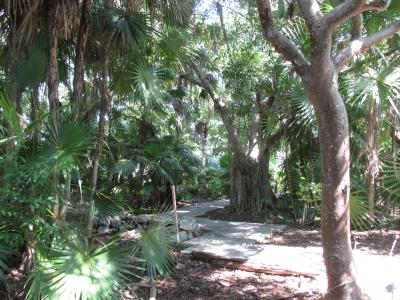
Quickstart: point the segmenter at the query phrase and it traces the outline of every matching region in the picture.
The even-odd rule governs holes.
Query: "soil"
[[[400,256],[400,230],[382,229],[383,230],[359,231],[352,231],[352,241],[353,249],[365,251],[372,254],[383,255],[389,255],[391,249],[397,236],[399,237],[395,245],[392,255],[395,256]],[[322,246],[321,241],[321,232],[318,230],[293,228],[289,228],[279,233],[275,233],[270,239],[264,241],[266,244],[283,245],[299,247]]]
[[[206,263],[198,261],[192,260],[186,255],[178,255],[179,268],[172,278],[162,280],[157,283],[157,290],[158,294],[157,299],[168,300],[204,300],[213,299],[217,300],[254,299],[285,300],[283,299],[304,300],[312,300],[321,299],[323,295],[314,288],[311,280],[298,277],[268,275],[235,270],[229,270],[222,268],[215,268]],[[132,294],[128,295],[127,291],[124,292],[125,299],[130,299],[141,300],[148,299],[148,292],[149,288],[141,288],[136,291],[136,295]]]

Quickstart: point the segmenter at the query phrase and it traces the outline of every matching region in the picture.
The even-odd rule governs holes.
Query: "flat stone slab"
[[[282,230],[286,226],[282,225],[267,225],[255,223],[221,221],[205,219],[206,218],[197,218],[197,222],[203,228],[201,229],[209,231],[198,237],[189,240],[183,243],[183,246],[189,247],[181,251],[184,253],[189,254],[193,251],[206,251],[217,255],[240,258],[248,259],[249,256],[254,255],[262,250],[261,242],[272,235],[273,232]]]
[[[208,212],[214,210],[223,208],[229,205],[230,202],[229,199],[221,199],[216,201],[208,202],[203,202],[182,208],[177,209],[178,216],[191,217],[197,217],[203,215]]]

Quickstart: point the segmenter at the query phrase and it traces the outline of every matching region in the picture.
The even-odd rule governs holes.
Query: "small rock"
[[[140,215],[138,215],[134,217],[134,220],[138,223],[142,224],[149,223],[151,220],[152,222],[153,217],[152,215],[142,214]]]
[[[179,234],[180,242],[186,241],[190,239],[191,237],[190,238],[190,233],[186,231],[180,231]],[[173,237],[173,238],[175,242],[176,236],[176,235],[175,233]]]
[[[121,217],[118,216],[114,217],[114,218],[110,220],[110,227],[112,228],[119,229],[121,226],[122,220],[121,222]]]
[[[135,224],[131,223],[122,223],[120,229],[123,230],[127,230],[127,231],[135,229],[137,226]]]
[[[110,232],[110,231],[109,227],[105,226],[101,226],[97,229],[97,233],[100,235],[106,234]]]
[[[186,218],[182,218],[179,222],[179,227],[184,230],[187,231],[197,231],[198,229],[198,225],[196,221],[193,217],[188,217]]]
[[[141,231],[137,229],[132,229],[134,230],[130,230],[123,233],[122,235],[124,239],[136,239],[140,237],[141,233]]]
[[[166,214],[162,216],[161,219],[162,222],[167,225],[173,225],[175,224],[174,217],[172,214]]]
[[[100,219],[95,219],[93,223],[94,227],[109,227],[111,222],[110,219],[111,218],[98,218]]]

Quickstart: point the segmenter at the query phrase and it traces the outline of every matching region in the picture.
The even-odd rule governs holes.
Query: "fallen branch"
[[[317,277],[319,274],[315,273],[303,272],[281,269],[272,268],[268,266],[260,264],[252,264],[247,262],[247,259],[239,258],[234,258],[216,255],[214,254],[201,251],[193,251],[190,256],[194,259],[206,262],[216,267],[225,268],[235,270],[240,270],[250,272],[261,273],[270,275],[289,276],[301,276],[311,278]]]

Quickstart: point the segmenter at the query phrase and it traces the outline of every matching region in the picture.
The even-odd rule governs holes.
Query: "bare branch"
[[[374,45],[379,42],[389,38],[396,33],[400,31],[400,20],[385,28],[380,31],[375,33],[370,36],[364,37],[357,39],[353,40],[350,44],[337,53],[333,59],[333,63],[335,64],[337,71],[339,71],[347,64],[349,60],[357,54],[361,52],[366,50]]]
[[[308,76],[310,65],[308,61],[301,51],[299,50],[293,42],[275,28],[272,18],[272,13],[269,0],[257,0],[257,5],[262,27],[265,36],[268,41],[275,47],[277,52],[282,53],[283,56],[293,64],[295,70],[300,76],[304,77]]]
[[[230,116],[225,105],[221,101],[210,82],[209,82],[195,62],[189,60],[189,65],[194,71],[196,77],[192,75],[188,74],[181,75],[186,78],[191,82],[203,88],[209,95],[213,101],[214,108],[217,112],[221,118],[228,135],[228,138],[232,146],[234,153],[244,155],[244,151]]]
[[[347,0],[342,3],[334,8],[331,12],[327,14],[324,18],[327,23],[332,29],[341,24],[365,11],[371,10],[376,11],[381,11],[386,10],[389,5],[391,1],[389,0]]]
[[[364,20],[363,15],[361,14],[358,15],[352,18],[352,26],[351,39],[354,40],[359,38],[362,37],[363,24]]]
[[[323,14],[317,1],[318,0],[298,0],[299,4],[305,20],[309,27],[310,28],[314,28],[316,24],[323,16]]]
[[[259,112],[255,111],[253,113],[253,121],[250,128],[248,136],[249,145],[248,148],[247,155],[248,157],[251,153],[255,145],[255,138],[258,132],[258,128],[260,127],[260,116]]]
[[[193,74],[189,73],[184,73],[186,74],[181,74],[180,77],[184,79],[185,79],[193,84],[198,86],[202,88],[204,88],[201,81],[196,77]]]

